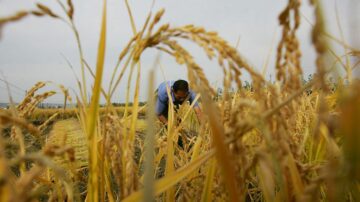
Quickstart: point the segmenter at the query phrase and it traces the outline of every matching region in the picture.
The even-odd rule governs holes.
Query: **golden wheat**
[[[79,83],[80,97],[76,97],[77,107],[73,109],[38,109],[36,105],[56,93],[52,91],[35,94],[48,83],[40,82],[30,89],[21,103],[11,109],[0,111],[0,199],[6,201],[26,201],[46,199],[50,200],[127,201],[152,200],[163,201],[188,201],[192,200],[213,201],[360,201],[359,183],[360,179],[359,120],[360,109],[359,82],[353,79],[346,85],[341,78],[336,84],[328,82],[327,75],[331,70],[326,54],[329,49],[321,4],[316,0],[311,0],[315,15],[315,22],[312,33],[312,40],[317,53],[317,76],[306,84],[301,84],[302,72],[300,43],[296,35],[300,25],[301,0],[290,0],[278,17],[282,30],[282,37],[278,45],[276,61],[277,83],[267,82],[245,59],[237,50],[215,32],[193,25],[174,27],[169,24],[159,24],[166,10],[160,9],[154,16],[150,13],[139,31],[135,25],[129,2],[125,1],[132,25],[133,35],[120,53],[109,83],[109,88],[107,92],[101,86],[106,40],[106,1],[104,6],[96,72],[93,72],[85,60],[77,29],[74,23],[74,7],[72,1],[68,0],[66,5],[58,0],[67,18],[63,18],[45,5],[37,4],[37,10],[20,12],[12,16],[0,19],[0,26],[19,20],[31,14],[37,16],[47,16],[65,21],[71,28],[76,37],[80,55],[82,79]],[[140,63],[143,52],[148,49],[155,49],[167,53],[180,65],[186,66],[191,87],[201,95],[201,103],[206,121],[199,123],[195,118],[191,105],[183,105],[176,112],[170,102],[169,121],[167,129],[155,121],[153,97],[154,71],[150,76],[148,103],[143,107],[139,107],[139,95],[142,72]],[[205,75],[203,69],[188,50],[180,42],[185,39],[201,47],[210,60],[215,58],[224,74],[223,84],[224,94],[215,98],[215,91]],[[127,70],[130,70],[125,107],[116,107],[111,104],[111,98]],[[87,101],[85,66],[94,80],[91,102]],[[244,88],[240,77],[246,70],[252,78],[252,87]],[[134,103],[130,107],[130,86],[134,76],[136,84]],[[60,89],[64,96],[64,107],[69,98],[68,90],[60,85]],[[106,107],[99,108],[99,99],[101,95],[106,99]],[[357,58],[359,51],[342,42]],[[233,82],[237,87],[235,92],[229,91]],[[41,137],[33,140],[29,133]],[[337,61],[343,60],[333,52]],[[35,120],[39,127],[29,123]],[[145,113],[147,120],[140,119]],[[352,68],[345,63],[345,69]]]

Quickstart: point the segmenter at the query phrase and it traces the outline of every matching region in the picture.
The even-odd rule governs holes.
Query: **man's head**
[[[172,87],[172,89],[174,93],[175,99],[180,101],[184,101],[187,97],[189,93],[189,89],[188,82],[184,80],[178,80],[176,81],[175,81]]]

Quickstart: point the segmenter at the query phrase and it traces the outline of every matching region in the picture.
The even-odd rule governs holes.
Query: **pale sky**
[[[165,7],[165,14],[159,24],[170,23],[171,27],[189,24],[201,26],[208,30],[216,31],[226,40],[235,46],[237,40],[240,39],[238,50],[257,71],[261,71],[269,50],[272,48],[272,53],[266,77],[274,79],[275,54],[281,31],[278,21],[278,16],[288,2],[284,0],[181,0],[174,1],[165,0],[156,0],[153,12]],[[11,94],[15,101],[21,101],[25,94],[24,90],[31,88],[38,81],[50,81],[78,91],[75,77],[62,55],[69,59],[74,67],[77,77],[80,77],[80,67],[77,47],[73,33],[63,22],[45,17],[41,18],[29,17],[20,22],[12,23],[3,27],[0,43],[0,71],[11,84]],[[128,14],[123,0],[108,0],[108,22],[106,58],[103,85],[106,90],[110,81],[110,77],[120,52],[132,35]],[[73,0],[75,7],[75,22],[79,30],[85,58],[93,68],[95,67],[100,25],[102,5],[102,0]],[[335,2],[337,2],[337,7],[346,42],[356,47],[360,47],[355,41],[360,32],[359,27],[359,8],[357,0],[323,0],[329,34],[341,39],[336,21]],[[310,39],[311,26],[303,17],[298,36],[300,38],[303,55],[302,62],[305,77],[315,71],[315,54]],[[222,84],[222,74],[216,60],[208,61],[202,50],[186,42],[185,47],[193,54],[196,60],[203,68],[209,80],[215,87]],[[17,11],[35,8],[35,0],[0,0],[0,17],[11,15]],[[147,100],[148,70],[152,67],[158,52],[154,49],[148,49],[142,57],[141,100]],[[174,80],[186,77],[186,68],[175,63],[175,61],[166,54],[161,54],[161,64],[164,69],[166,79]],[[152,0],[129,0],[138,29],[142,26],[151,7]],[[127,79],[123,79],[112,102],[124,102]],[[301,12],[313,22],[313,9],[306,0],[302,4]],[[1,74],[0,87],[0,102],[8,102],[9,98]],[[58,13],[62,13],[55,0],[38,0],[43,4],[47,5]],[[57,95],[47,101],[58,103],[63,102],[63,96]],[[165,79],[157,68],[156,85]],[[343,55],[344,50],[333,44],[339,55]],[[58,90],[54,84],[43,90]],[[91,86],[91,78],[88,74],[88,86]],[[249,80],[248,75],[244,74],[243,80]],[[275,44],[271,43],[275,35]]]

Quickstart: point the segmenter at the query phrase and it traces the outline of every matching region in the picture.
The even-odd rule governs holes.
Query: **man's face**
[[[190,92],[186,92],[184,91],[179,90],[175,92],[174,90],[174,96],[177,101],[181,101],[181,102],[185,100],[187,97],[189,93]]]

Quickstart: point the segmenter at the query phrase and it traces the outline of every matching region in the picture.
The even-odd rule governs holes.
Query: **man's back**
[[[175,81],[164,81],[166,82],[162,82],[159,86],[157,90],[158,98],[161,102],[167,103],[169,99],[167,91],[167,87],[169,89],[170,93],[171,94],[172,94],[171,91],[172,86],[174,82]],[[173,94],[172,97],[174,100]]]

